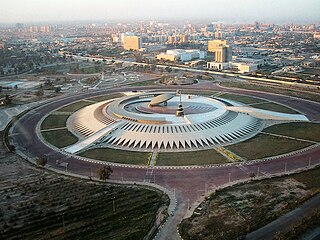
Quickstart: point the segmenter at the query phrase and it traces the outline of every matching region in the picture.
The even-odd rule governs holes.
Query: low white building
[[[176,49],[172,50],[167,50],[166,53],[164,53],[158,54],[156,58],[160,60],[177,61],[185,62],[197,59],[204,59],[206,56],[206,52],[194,49],[190,50],[179,49]]]
[[[258,68],[258,64],[249,63],[245,62],[229,62],[225,63],[217,62],[208,62],[207,64],[207,68],[210,69],[219,71],[224,70],[230,69],[235,71],[239,73],[248,73],[256,71]]]
[[[237,62],[232,62],[231,65],[232,69],[236,70],[239,73],[248,73],[256,71],[258,69],[258,65],[256,64],[251,63]]]
[[[207,67],[208,69],[221,71],[222,70],[229,69],[230,67],[230,63],[228,62],[207,62]]]

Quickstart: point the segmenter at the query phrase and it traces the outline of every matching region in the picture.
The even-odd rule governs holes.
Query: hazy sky
[[[320,0],[215,0],[110,0],[1,0],[0,15],[0,22],[22,22],[65,21],[86,20],[93,21],[97,20],[150,19],[181,19],[185,20],[202,19],[232,22],[243,22],[264,21],[278,23],[320,23]]]

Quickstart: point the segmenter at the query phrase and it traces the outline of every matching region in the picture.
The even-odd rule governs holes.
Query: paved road
[[[286,233],[286,232],[290,230],[292,225],[299,224],[303,218],[310,216],[309,213],[316,209],[320,211],[320,194],[319,194],[309,200],[299,207],[272,222],[261,228],[247,235],[245,239],[248,240],[254,240],[259,239],[270,240],[274,239],[274,236],[276,232]]]
[[[161,232],[162,239],[171,239],[176,233],[176,224],[180,221],[186,210],[188,205],[195,206],[197,200],[208,191],[212,190],[222,185],[235,181],[249,179],[249,174],[253,172],[257,173],[258,169],[260,175],[266,175],[282,173],[293,170],[305,167],[309,165],[319,164],[320,146],[297,154],[263,162],[258,162],[243,166],[230,165],[226,166],[207,168],[183,169],[154,169],[153,174],[153,178],[157,184],[176,191],[179,208],[178,214],[174,215],[171,220],[172,224]],[[38,123],[44,115],[63,105],[88,97],[96,96],[102,94],[112,93],[116,91],[127,91],[131,88],[122,88],[120,89],[99,91],[95,92],[90,92],[65,98],[61,98],[37,109],[30,112],[21,118],[12,128],[11,141],[19,148],[26,151],[29,156],[42,156],[46,155],[49,157],[48,164],[55,168],[62,168],[55,165],[56,160],[64,161],[69,163],[68,171],[86,176],[97,175],[96,170],[99,166],[99,164],[81,161],[72,156],[68,156],[60,152],[53,150],[42,142],[38,137],[36,133],[36,127]],[[305,113],[311,119],[320,121],[320,104],[313,102],[302,100],[286,96],[236,89],[228,89],[229,92],[251,95],[279,102],[285,104]],[[145,180],[146,173],[146,169],[138,168],[114,167],[111,178],[115,180],[124,180],[140,182]],[[220,91],[228,90],[212,83],[198,84],[196,88],[210,89]],[[176,89],[176,87],[170,87],[170,89]]]

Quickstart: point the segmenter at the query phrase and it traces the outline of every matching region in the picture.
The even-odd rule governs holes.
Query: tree
[[[58,93],[61,91],[61,86],[60,88],[59,86],[55,88],[55,92]]]
[[[41,157],[37,158],[36,162],[38,166],[42,166],[41,167],[45,166],[47,162],[47,158],[45,157]]]
[[[44,93],[43,89],[38,90],[35,94],[37,95],[35,96],[41,97],[45,94]]]
[[[4,105],[9,105],[13,102],[12,101],[11,97],[7,94],[5,97],[4,101]]]
[[[110,176],[113,171],[110,166],[104,166],[100,168],[99,168],[98,172],[100,180],[106,181],[106,180],[110,178]]]
[[[8,149],[10,152],[14,152],[15,150],[15,146],[14,145],[10,145],[9,144]]]
[[[250,178],[253,178],[257,175],[253,172],[251,172],[249,175]]]

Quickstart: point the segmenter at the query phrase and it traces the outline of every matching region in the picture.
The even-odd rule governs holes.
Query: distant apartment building
[[[214,35],[215,39],[223,39],[225,37],[225,33],[220,30],[216,30],[218,31],[215,31]]]
[[[157,55],[156,58],[159,60],[173,61],[171,62],[178,61],[185,62],[197,59],[204,59],[206,56],[206,52],[194,49],[190,50],[179,49],[175,49],[173,50],[167,50],[166,53],[162,53]]]
[[[215,54],[215,61],[218,62],[228,62],[232,60],[232,48],[228,45],[226,40],[210,40],[212,41],[208,41],[208,51],[210,52],[214,52]]]
[[[316,32],[318,33],[314,33],[314,38],[316,39],[320,39],[320,32]]]
[[[172,44],[176,42],[176,37],[174,36],[168,36],[167,44]]]
[[[189,35],[181,34],[180,35],[170,36],[168,36],[167,44],[176,44],[187,43],[189,41],[188,36]]]
[[[40,32],[50,32],[50,26],[30,26],[29,28],[29,32],[35,33]]]
[[[142,48],[142,39],[140,37],[136,36],[124,36],[123,39],[123,46],[125,50],[129,50],[138,51]]]
[[[144,36],[143,39],[143,43],[164,43],[168,41],[168,36],[166,35],[150,35],[152,36],[146,35],[148,36]]]
[[[188,35],[183,34],[181,35],[180,36],[180,40],[179,38],[180,42],[181,43],[187,43],[188,41]]]

